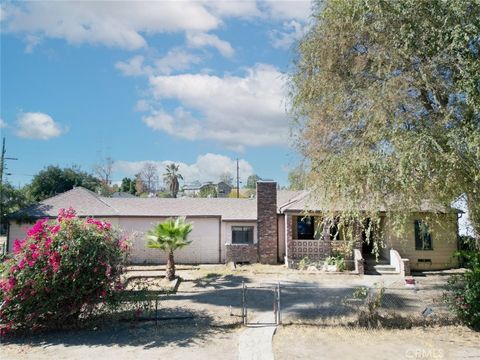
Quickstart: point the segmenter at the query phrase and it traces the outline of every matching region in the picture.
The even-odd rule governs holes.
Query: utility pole
[[[237,157],[236,162],[236,172],[237,188],[237,200],[239,197],[239,187],[240,183],[239,176],[239,161]]]
[[[5,162],[7,160],[18,160],[17,158],[7,157],[5,157],[6,150],[5,143],[5,137],[3,137],[2,146],[2,150],[0,160],[0,231],[1,231],[3,224],[4,199],[3,198],[3,182],[4,170],[6,169]],[[10,175],[9,173],[5,173],[5,175]]]

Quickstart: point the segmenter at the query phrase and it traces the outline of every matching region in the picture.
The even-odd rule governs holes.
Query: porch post
[[[324,220],[323,221],[323,225],[324,225],[322,237],[322,245],[320,249],[321,253],[321,257],[326,257],[331,255],[331,248],[332,246],[330,238],[330,224],[331,224],[330,220],[326,219]]]
[[[292,223],[293,219],[291,214],[286,213],[285,216],[285,231],[286,249],[285,247],[287,261],[292,258],[293,252]]]

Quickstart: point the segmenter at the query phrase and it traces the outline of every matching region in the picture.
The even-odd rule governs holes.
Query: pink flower
[[[45,232],[45,224],[48,220],[47,217],[46,219],[40,220],[35,223],[33,227],[28,230],[27,235],[28,236],[37,239],[41,237]]]
[[[19,269],[23,269],[25,266],[26,261],[24,257],[23,259],[20,260],[19,265],[18,264]]]
[[[61,257],[59,253],[55,251],[56,252],[52,252],[48,260],[48,261],[54,272],[58,272],[60,265]]]
[[[50,247],[52,242],[52,239],[51,238],[47,238],[44,245],[44,246],[47,251]]]
[[[57,219],[60,223],[61,222],[65,220],[72,219],[76,217],[76,211],[71,207],[68,209],[60,209],[58,214]]]
[[[128,250],[128,245],[126,241],[124,240],[126,239],[120,239],[118,243],[119,247],[124,251]]]
[[[24,244],[26,241],[26,239],[21,240],[15,239],[13,246],[13,252],[17,254],[21,252]]]
[[[10,278],[6,279],[1,282],[0,283],[0,290],[1,288],[4,292],[8,292],[11,291],[14,287],[16,283],[16,281],[14,277],[8,277]]]
[[[53,234],[59,233],[58,232],[60,229],[60,225],[57,224],[55,225],[50,228],[50,232]]]

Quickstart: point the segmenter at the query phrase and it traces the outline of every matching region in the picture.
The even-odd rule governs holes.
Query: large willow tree
[[[297,123],[299,149],[309,161],[311,166],[310,178],[316,196],[350,210],[387,208],[389,214],[401,215],[423,207],[426,202],[447,206],[461,196],[466,196],[471,220],[478,236],[480,236],[480,0],[377,0],[325,0],[315,5],[310,29],[300,42],[291,80],[291,108]]]

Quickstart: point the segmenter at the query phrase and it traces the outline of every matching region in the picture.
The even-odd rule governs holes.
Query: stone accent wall
[[[258,262],[258,249],[256,245],[252,244],[251,245],[247,244],[226,244],[226,263],[232,262],[235,263],[254,263]]]
[[[277,186],[276,182],[259,181],[257,184],[257,209],[258,249],[259,259],[261,263],[270,264],[276,264],[278,256],[277,231]]]
[[[291,251],[289,251],[289,258],[294,259],[301,259],[307,257],[312,260],[322,260],[331,254],[331,241],[323,241],[322,239],[314,240],[299,240],[293,239],[290,241],[291,247]]]

